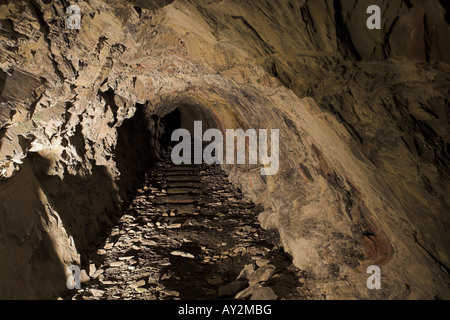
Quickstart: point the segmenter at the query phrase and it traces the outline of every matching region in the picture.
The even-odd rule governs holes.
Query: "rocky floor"
[[[264,230],[259,225],[257,218],[260,209],[243,197],[242,193],[231,184],[219,166],[193,165],[173,165],[169,156],[158,163],[148,175],[144,185],[138,189],[129,208],[112,231],[103,247],[97,251],[97,255],[86,269],[82,271],[82,290],[68,292],[62,299],[191,299],[308,299],[308,291],[305,286],[306,274],[296,268],[278,243],[278,235]]]

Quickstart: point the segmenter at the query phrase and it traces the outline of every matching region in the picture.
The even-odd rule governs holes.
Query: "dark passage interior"
[[[177,108],[163,117],[161,120],[164,131],[162,135],[160,140],[162,145],[166,150],[168,146],[173,146],[177,143],[172,141],[171,140],[171,136],[173,131],[181,127],[181,113],[178,108]]]
[[[118,131],[119,135],[115,152],[116,162],[121,174],[117,180],[108,182],[108,170],[101,166],[94,166],[89,176],[77,176],[61,181],[50,181],[58,178],[45,176],[46,168],[42,159],[34,158],[35,169],[61,215],[81,254],[81,266],[86,272],[81,290],[68,290],[61,296],[65,299],[243,299],[305,298],[306,292],[302,289],[300,279],[306,276],[293,266],[290,258],[281,247],[276,233],[263,230],[259,225],[257,218],[261,209],[245,198],[240,190],[231,184],[225,172],[217,165],[173,165],[170,156],[172,131],[190,121],[201,120],[204,115],[199,109],[184,107],[176,108],[161,117],[147,112],[144,105],[138,105],[135,116],[125,121]],[[96,193],[105,201],[111,203],[110,208],[102,215],[88,214],[94,210],[102,210],[92,203],[84,204],[80,202],[85,192]],[[67,190],[76,190],[81,199],[75,197]],[[179,109],[192,111],[186,115]],[[212,119],[206,119],[204,123],[213,123]],[[92,220],[96,215],[104,218]],[[124,201],[121,207],[119,199]]]

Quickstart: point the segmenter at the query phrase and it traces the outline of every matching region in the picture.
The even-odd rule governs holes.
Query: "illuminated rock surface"
[[[280,169],[277,175],[262,177],[257,166],[222,166],[232,183],[241,189],[246,198],[262,209],[258,219],[264,229],[278,231],[283,249],[291,255],[296,269],[309,275],[310,297],[408,299],[450,298],[449,169],[449,123],[450,53],[449,7],[442,1],[379,1],[383,14],[382,30],[367,30],[366,25],[368,1],[218,1],[197,0],[157,1],[92,0],[78,3],[82,13],[81,30],[65,28],[67,1],[4,1],[0,6],[0,298],[57,298],[66,288],[66,266],[73,264],[87,268],[133,198],[127,192],[140,185],[152,164],[161,158],[171,112],[177,109],[180,125],[190,129],[194,120],[203,120],[204,128],[235,129],[280,129]],[[382,270],[382,290],[367,290],[367,266],[375,264]],[[271,296],[267,289],[257,289],[260,295]]]

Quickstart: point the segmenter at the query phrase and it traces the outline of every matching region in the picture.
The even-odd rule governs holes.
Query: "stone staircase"
[[[257,218],[260,209],[244,198],[241,192],[228,181],[226,173],[217,165],[173,165],[168,154],[163,158],[147,175],[145,183],[137,190],[130,206],[121,219],[85,270],[81,290],[67,292],[62,299],[191,299],[300,299],[309,298],[305,283],[307,275],[293,266],[289,256],[283,251],[278,243],[278,235],[260,228]]]

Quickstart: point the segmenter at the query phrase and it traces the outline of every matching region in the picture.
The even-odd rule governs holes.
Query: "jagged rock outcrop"
[[[229,0],[125,1],[67,1],[25,0],[0,3],[0,174],[0,298],[50,298],[64,290],[67,264],[83,264],[100,239],[99,234],[115,224],[128,192],[153,160],[161,156],[160,142],[165,133],[162,118],[178,107],[183,125],[201,119],[208,127],[280,129],[280,172],[263,178],[255,166],[224,166],[231,178],[255,202],[265,209],[260,215],[261,226],[278,231],[285,249],[292,255],[295,266],[314,275],[316,293],[332,298],[449,298],[449,167],[449,7],[442,1],[377,1],[383,12],[382,30],[368,30],[365,26],[367,1],[233,1]],[[382,290],[368,291],[366,268],[373,263],[382,269]],[[82,11],[81,30],[66,29],[66,8],[75,2]]]

